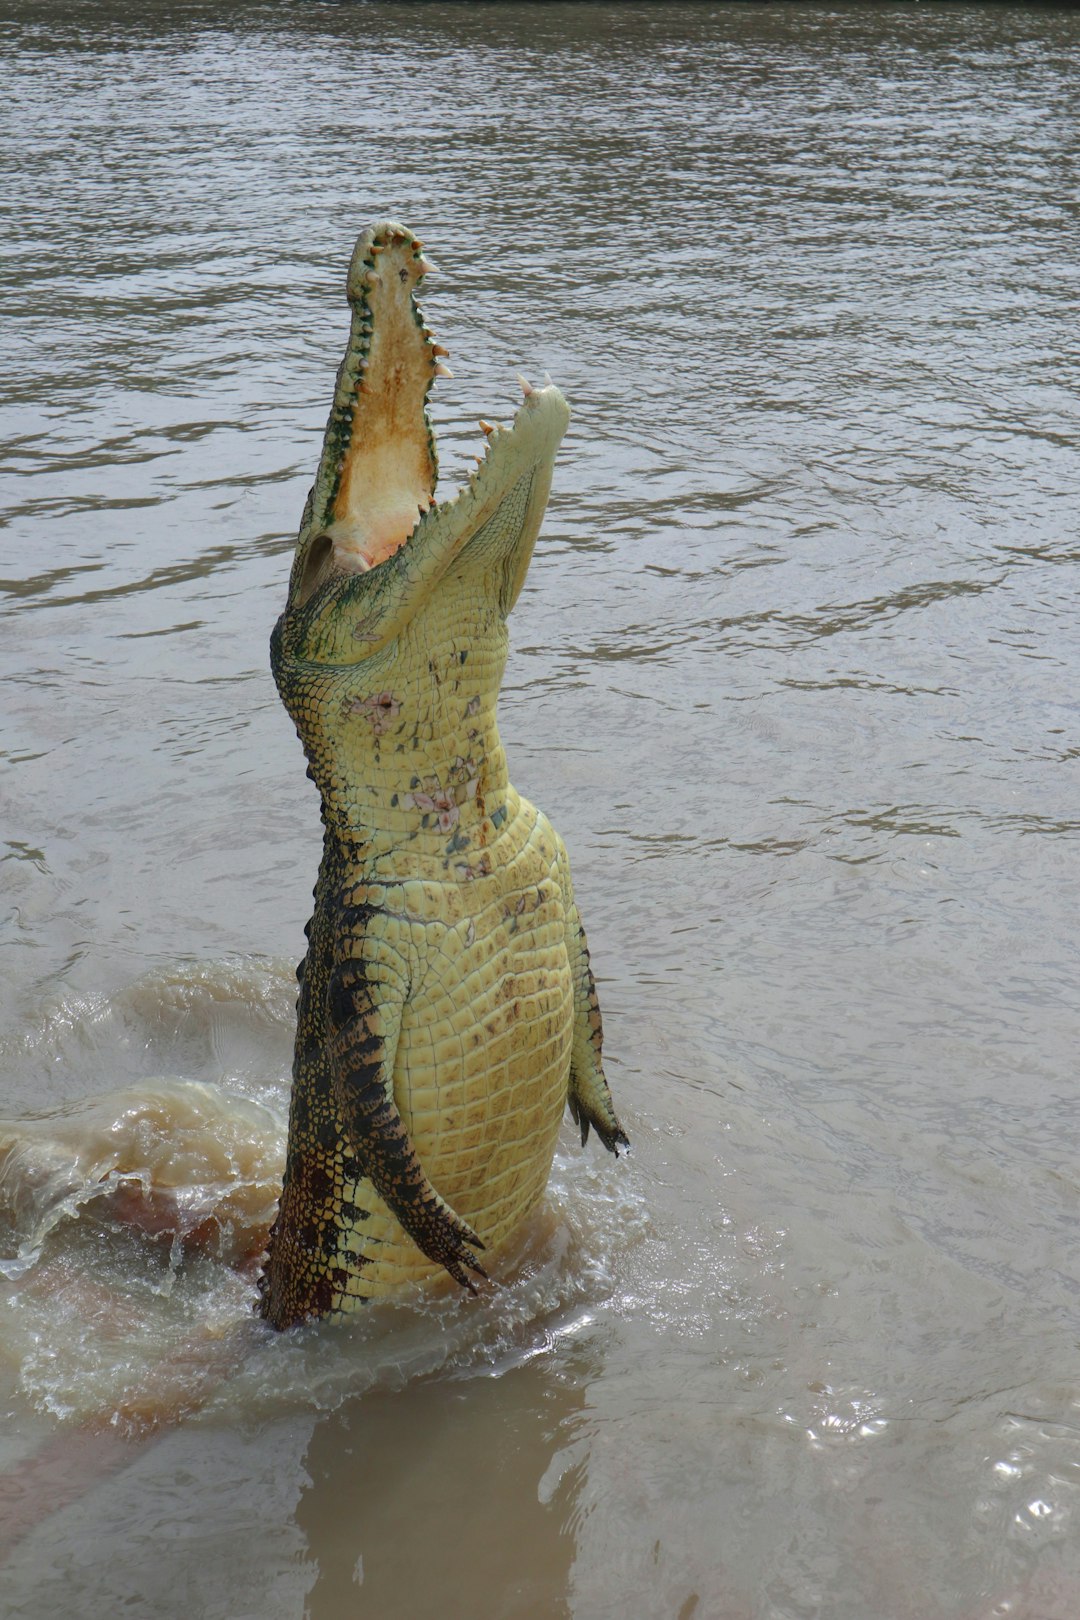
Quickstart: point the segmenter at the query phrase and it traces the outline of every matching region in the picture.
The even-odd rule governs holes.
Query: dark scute
[[[345,968],[336,968],[331,975],[327,989],[327,1008],[331,1029],[340,1030],[356,1015],[358,993],[363,987],[363,974],[351,965]]]

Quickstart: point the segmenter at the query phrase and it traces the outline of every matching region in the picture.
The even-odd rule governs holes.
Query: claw
[[[457,1223],[458,1235],[475,1248],[483,1252],[486,1247],[482,1241],[464,1221],[458,1218]]]
[[[458,1258],[450,1257],[443,1262],[445,1271],[461,1286],[467,1289],[474,1297],[478,1297],[479,1291],[476,1285],[462,1267],[467,1266],[485,1281],[490,1281],[487,1271],[471,1256],[463,1252]]]
[[[620,1126],[613,1131],[601,1131],[598,1127],[598,1132],[605,1148],[618,1159],[620,1146],[627,1152],[630,1147],[629,1138]]]
[[[469,1277],[463,1272],[459,1266],[447,1264],[446,1269],[451,1276],[459,1285],[468,1290],[474,1298],[479,1296],[479,1290]]]
[[[588,1116],[580,1100],[572,1094],[567,1098],[569,1110],[574,1121],[579,1127],[582,1148],[587,1144],[590,1126],[594,1129],[605,1149],[618,1157],[620,1148],[627,1152],[630,1148],[630,1140],[616,1119],[613,1130],[600,1118]]]

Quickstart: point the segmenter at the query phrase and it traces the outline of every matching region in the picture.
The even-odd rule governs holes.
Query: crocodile
[[[628,1146],[601,1067],[602,1019],[565,849],[547,818],[511,787],[495,709],[508,651],[507,618],[521,591],[547,503],[555,455],[570,416],[558,388],[522,383],[523,400],[509,429],[480,421],[488,442],[477,470],[452,500],[436,502],[437,454],[426,402],[435,377],[451,374],[416,301],[417,284],[431,268],[414,233],[387,221],[361,234],[346,279],[352,321],[314,484],[302,518],[285,607],[271,638],[271,668],[321,796],[323,848],[300,984],[284,1185],[260,1283],[260,1313],[279,1330],[311,1318],[339,1317],[444,1272],[473,1294],[487,1273],[477,1253],[497,1251],[542,1198],[567,1105],[585,1144],[591,1126],[609,1152]]]

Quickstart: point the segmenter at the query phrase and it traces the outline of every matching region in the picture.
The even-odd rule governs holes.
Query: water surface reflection
[[[295,1512],[315,1577],[305,1600],[308,1620],[336,1620],[345,1612],[378,1616],[394,1613],[465,1615],[477,1592],[484,1593],[485,1612],[495,1617],[527,1614],[569,1616],[569,1587],[575,1547],[575,1485],[581,1466],[553,1472],[562,1433],[571,1429],[583,1405],[583,1391],[533,1361],[499,1378],[431,1382],[369,1397],[317,1423],[302,1465],[307,1479]]]

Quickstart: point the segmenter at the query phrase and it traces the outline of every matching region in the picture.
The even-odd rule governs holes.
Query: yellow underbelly
[[[566,1100],[573,1031],[573,990],[553,833],[542,815],[520,800],[527,831],[525,841],[499,873],[428,889],[432,946],[405,1010],[394,1071],[395,1100],[431,1185],[481,1237],[490,1256],[510,1237],[544,1193]],[[405,1284],[444,1272],[421,1253],[365,1179],[347,1191],[358,1213],[342,1236],[337,1260],[349,1273],[331,1308],[346,1311],[364,1300],[392,1295]]]

